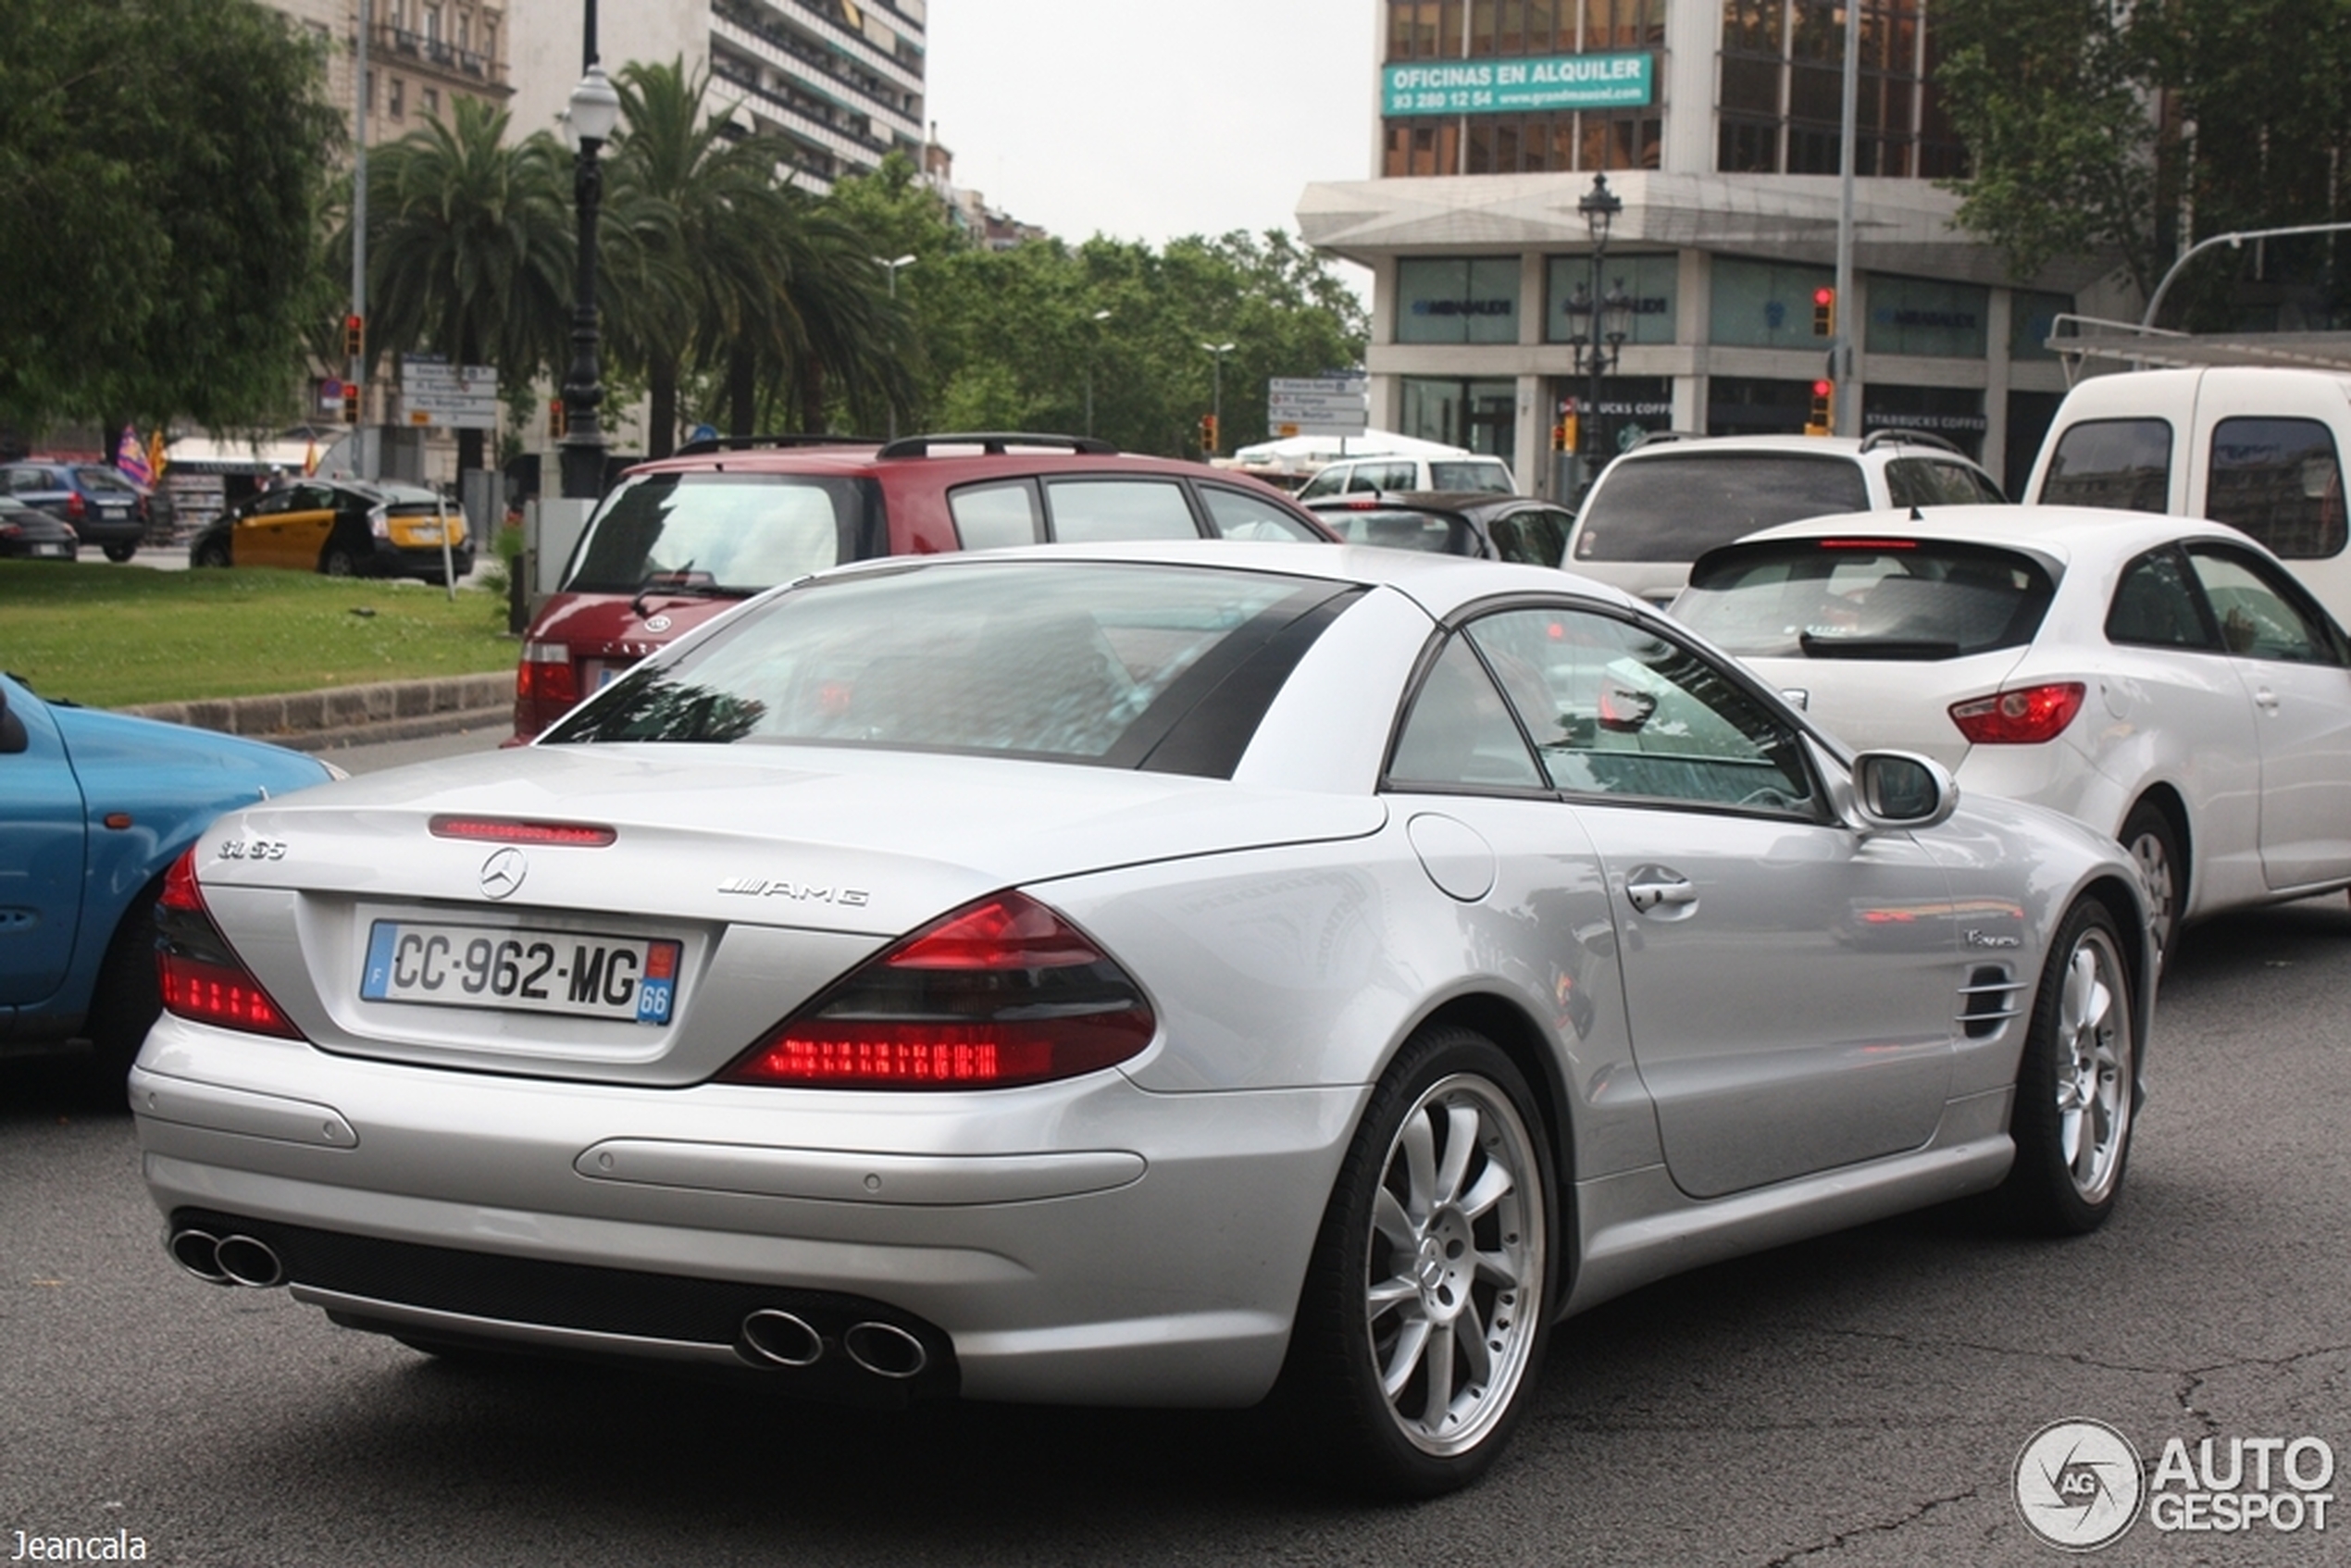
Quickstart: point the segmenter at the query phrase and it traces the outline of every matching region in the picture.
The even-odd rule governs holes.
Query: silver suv
[[[1611,584],[1662,606],[1686,586],[1690,563],[1708,550],[1774,525],[1831,514],[1964,504],[2005,504],[2008,499],[1989,474],[1941,437],[1885,429],[1861,438],[1653,434],[1605,467],[1584,500],[1563,564],[1569,570]]]

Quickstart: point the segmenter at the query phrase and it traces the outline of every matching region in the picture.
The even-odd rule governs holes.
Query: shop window
[[[1872,274],[1868,289],[1864,345],[1869,353],[1983,359],[1987,352],[1988,290],[1980,286]]]
[[[1829,268],[1718,256],[1711,267],[1710,342],[1721,345],[1818,350],[1826,345],[1812,334],[1812,296],[1817,288],[1834,285],[1834,272]]]
[[[1518,340],[1519,261],[1515,256],[1498,257],[1411,257],[1398,262],[1396,342],[1413,343],[1515,343]]]

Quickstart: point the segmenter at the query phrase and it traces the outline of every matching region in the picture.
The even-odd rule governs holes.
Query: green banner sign
[[[1439,60],[1387,65],[1383,71],[1383,114],[1387,117],[1645,106],[1653,101],[1653,56],[1645,53],[1475,60]]]

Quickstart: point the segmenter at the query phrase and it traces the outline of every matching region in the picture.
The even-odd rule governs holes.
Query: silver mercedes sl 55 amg
[[[1673,1270],[1968,1195],[2045,1234],[2089,1231],[2116,1202],[2141,1088],[2155,963],[2139,879],[2117,844],[2047,812],[1958,793],[1938,765],[1903,753],[1850,753],[1740,667],[1637,601],[1558,571],[1364,548],[1200,542],[943,556],[843,568],[768,593],[630,671],[529,747],[340,782],[223,817],[171,872],[157,912],[164,1014],[130,1080],[145,1171],[174,1259],[209,1282],[270,1288],[428,1351],[526,1350],[721,1366],[814,1398],[1243,1406],[1273,1399],[1350,1478],[1391,1493],[1430,1495],[1479,1475],[1528,1404],[1552,1324]]]

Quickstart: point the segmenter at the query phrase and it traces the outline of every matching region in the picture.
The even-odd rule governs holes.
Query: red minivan
[[[1277,489],[1197,463],[1129,454],[1094,438],[1015,433],[915,435],[879,445],[868,440],[794,437],[725,438],[690,443],[674,456],[632,467],[590,518],[556,591],[537,613],[527,630],[516,678],[515,740],[531,740],[578,701],[659,647],[756,592],[841,563],[880,556],[1032,544],[1200,537],[1329,542],[1337,536]]]

